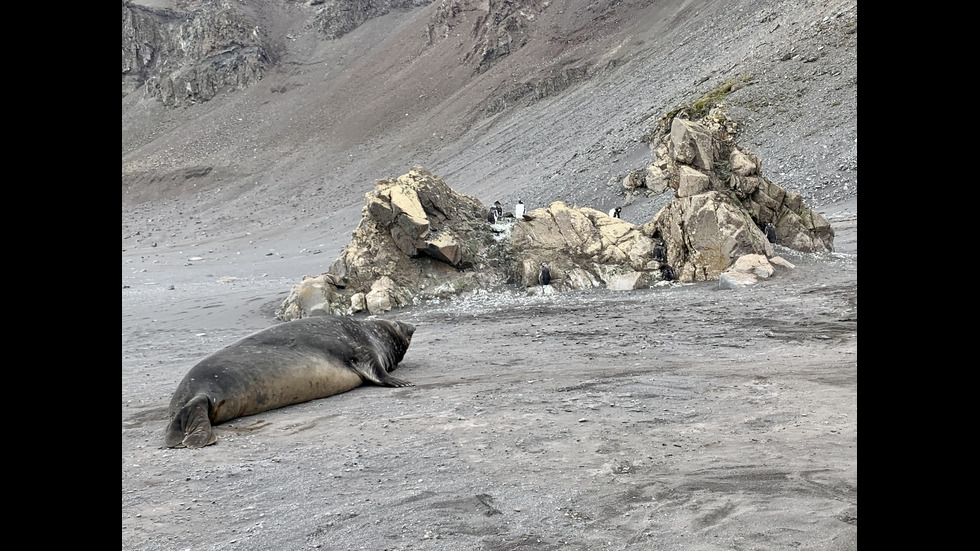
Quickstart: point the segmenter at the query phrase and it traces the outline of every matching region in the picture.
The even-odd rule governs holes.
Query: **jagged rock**
[[[455,193],[444,181],[419,166],[397,179],[380,180],[366,198],[362,219],[351,240],[326,274],[297,285],[276,314],[282,320],[318,313],[350,313],[367,310],[371,315],[424,300],[512,283],[527,288],[548,287],[555,291],[604,287],[617,290],[628,290],[675,280],[687,282],[719,279],[725,287],[742,286],[772,274],[773,245],[762,228],[774,224],[777,244],[805,252],[833,250],[833,230],[826,220],[803,204],[801,195],[783,189],[759,174],[761,160],[732,141],[737,126],[717,107],[699,122],[676,116],[653,148],[659,157],[644,171],[632,171],[622,184],[633,191],[650,184],[672,188],[676,197],[648,223],[638,226],[589,207],[570,207],[560,200],[516,218],[512,215],[487,223],[488,208],[474,198]],[[538,285],[538,273],[543,262],[551,269],[550,285]],[[747,270],[742,266],[752,259],[759,265]]]
[[[367,309],[366,294],[362,292],[359,292],[352,295],[350,301],[350,312],[354,313],[363,311]]]
[[[645,187],[649,190],[649,193],[654,195],[662,193],[666,191],[670,188],[666,173],[666,162],[662,166],[657,163],[647,166],[644,182]]]
[[[464,32],[471,34],[475,42],[471,49],[463,57],[464,62],[475,62],[477,72],[484,72],[497,61],[524,46],[528,42],[530,22],[550,4],[536,0],[491,0],[487,1],[461,0],[444,0],[434,10],[425,31],[429,45],[434,44],[449,37],[452,31],[462,28]]]
[[[798,251],[815,252],[833,252],[832,240],[834,233],[828,221],[820,215],[803,206],[800,212],[786,211],[781,212],[780,216],[775,223],[778,243]]]
[[[758,156],[735,143],[733,138],[738,126],[726,117],[721,105],[710,110],[709,115],[698,121],[688,120],[679,116],[673,118],[666,133],[651,145],[658,157],[650,167],[664,167],[665,175],[663,179],[673,188],[678,199],[690,198],[708,192],[720,192],[729,196],[734,207],[747,213],[755,225],[763,229],[768,222],[775,226],[776,243],[804,252],[833,252],[833,230],[826,219],[806,206],[799,194],[786,190],[760,174],[762,163]]]
[[[765,185],[769,185],[764,179],[752,176],[743,176],[733,175],[729,185],[739,199],[746,199],[752,196],[759,187]]]
[[[390,227],[391,237],[397,248],[409,256],[414,256],[420,248],[424,248],[424,244],[429,235],[430,223],[415,190],[408,186],[396,185],[380,189],[375,196],[369,196],[367,208],[379,223]]]
[[[597,210],[586,207],[571,207],[558,200],[547,207],[532,210],[533,220],[516,224],[511,237],[513,253],[518,265],[514,268],[518,285],[530,286],[535,284],[538,266],[545,261],[551,269],[552,285],[561,289],[584,289],[605,285],[611,288],[637,288],[660,279],[660,263],[653,260],[653,253],[656,243],[637,226],[618,218],[613,218]]]
[[[623,188],[628,192],[632,192],[641,187],[647,186],[645,179],[647,170],[641,171],[637,170],[631,172],[623,179],[622,184]]]
[[[462,264],[463,256],[463,248],[449,232],[444,232],[425,241],[422,251],[435,259],[457,267]]]
[[[703,193],[711,190],[711,182],[708,175],[690,166],[684,165],[678,166],[678,186],[676,192],[676,197],[689,197]]]
[[[773,223],[777,243],[804,252],[832,252],[834,233],[826,219],[806,206],[799,194],[786,190],[761,175],[762,162],[758,156],[734,142],[739,125],[726,117],[723,104],[717,104],[700,120],[690,120],[690,109],[681,109],[661,119],[650,136],[650,147],[656,158],[646,169],[642,186],[631,187],[641,181],[636,178],[623,183],[629,196],[645,188],[649,196],[673,188],[676,199],[685,199],[709,192],[719,192],[730,196],[733,207],[746,212],[759,229]],[[716,270],[701,270],[701,273],[712,273]],[[667,205],[676,211],[682,207]]]
[[[408,305],[422,299],[453,295],[485,285],[498,284],[506,279],[506,275],[487,264],[486,251],[494,242],[492,233],[483,219],[486,209],[477,199],[456,193],[441,179],[420,167],[416,167],[403,176],[376,182],[375,189],[366,194],[361,221],[348,244],[326,273],[296,285],[275,316],[284,321],[311,315],[313,309],[336,314],[348,314],[364,310],[373,314]]]
[[[175,3],[178,9],[158,8],[122,1],[122,96],[144,87],[147,96],[159,98],[164,105],[172,107],[207,101],[223,90],[245,88],[261,80],[273,65],[276,37],[270,37],[260,23],[261,15],[244,2],[215,2],[199,0]],[[409,9],[430,4],[434,0],[310,0],[309,5],[311,25],[327,39],[339,38],[371,19],[399,9]],[[484,47],[497,52],[496,56],[506,55],[504,44],[492,47],[493,39],[487,39]],[[522,16],[521,11],[508,7],[516,19]],[[496,41],[502,41],[514,33],[504,32]]]
[[[757,174],[761,168],[761,162],[758,156],[748,152],[744,152],[737,148],[733,148],[730,155],[731,170],[735,175],[743,177],[751,176]]]
[[[582,289],[597,288],[602,286],[602,281],[596,275],[589,271],[579,267],[575,267],[570,270],[564,275],[563,279],[567,286],[572,289]],[[553,270],[553,278],[555,272]]]
[[[719,276],[719,287],[723,289],[735,289],[757,283],[759,279],[765,279],[771,277],[776,271],[773,264],[766,256],[755,254],[748,254],[738,258],[730,268]],[[782,266],[787,267],[793,265],[776,256],[773,261],[782,261]]]
[[[713,170],[717,153],[717,148],[711,134],[705,126],[696,122],[675,117],[672,122],[669,137],[669,154],[676,162],[709,172]]]
[[[718,278],[740,256],[746,254],[761,254],[767,257],[774,255],[772,246],[750,216],[727,196],[713,191],[689,197],[678,198],[663,208],[650,223],[644,225],[643,233],[664,239],[668,265],[673,266],[679,280],[684,282],[714,280]]]
[[[365,304],[368,311],[371,315],[382,313],[391,310],[394,304],[401,306],[405,303],[400,299],[398,290],[392,279],[386,276],[383,276],[371,284],[371,290],[365,296]]]
[[[310,6],[319,6],[313,18],[313,26],[324,36],[329,39],[336,39],[352,31],[370,19],[384,15],[393,10],[413,8],[430,4],[434,0],[315,0]]]
[[[233,2],[190,2],[180,11],[152,7],[122,2],[122,96],[144,87],[146,96],[159,98],[166,106],[177,106],[206,101],[225,89],[241,89],[261,80],[270,65],[267,40],[249,11]]]

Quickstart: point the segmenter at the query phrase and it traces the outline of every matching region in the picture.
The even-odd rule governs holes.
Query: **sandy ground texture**
[[[203,356],[275,321],[271,316],[294,280],[279,274],[303,270],[314,256],[253,253],[254,263],[216,260],[175,249],[149,257],[138,252],[123,253],[122,323],[122,548],[135,550],[208,549],[855,549],[857,530],[857,265],[855,204],[843,203],[823,211],[838,232],[835,253],[803,254],[776,247],[797,268],[742,290],[721,290],[715,282],[672,285],[628,292],[598,290],[535,298],[520,292],[474,296],[392,312],[383,317],[417,324],[415,338],[396,375],[416,383],[408,388],[361,387],[347,393],[220,424],[218,444],[196,450],[165,448],[162,442],[169,398],[186,371]]]

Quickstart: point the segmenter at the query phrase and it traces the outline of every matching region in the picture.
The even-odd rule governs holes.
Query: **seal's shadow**
[[[221,432],[226,432],[237,435],[254,433],[268,426],[272,426],[272,423],[263,419],[256,419],[258,420],[253,420],[249,423],[240,425],[229,423],[227,423],[215,428]]]
[[[127,417],[123,422],[123,426],[127,428],[139,427],[151,424],[158,424],[166,421],[168,414],[168,408],[165,406],[157,406],[138,410]]]
[[[288,435],[294,435],[315,428],[319,423],[341,416],[337,414],[330,414],[315,417],[311,419],[307,418],[297,421],[290,421],[280,422],[270,421],[264,418],[260,419],[249,420],[242,418],[240,422],[227,422],[214,428],[218,431],[231,435],[262,434],[269,434],[274,433]],[[306,417],[304,414],[299,416]]]

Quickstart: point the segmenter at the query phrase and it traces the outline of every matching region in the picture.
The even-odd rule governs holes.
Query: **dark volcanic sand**
[[[383,317],[416,323],[415,340],[396,374],[417,384],[409,388],[360,387],[348,393],[220,424],[218,444],[197,450],[162,448],[167,403],[184,372],[205,355],[275,321],[271,316],[293,281],[274,275],[311,257],[265,256],[251,265],[192,260],[174,250],[138,272],[139,254],[124,255],[123,324],[122,549],[854,549],[857,543],[857,292],[856,215],[839,208],[826,213],[838,232],[838,252],[809,256],[777,248],[797,268],[742,290],[720,290],[715,282],[665,286],[629,292],[598,290],[534,298],[518,292],[475,296],[391,312]]]

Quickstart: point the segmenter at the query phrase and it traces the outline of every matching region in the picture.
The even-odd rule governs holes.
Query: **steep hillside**
[[[137,0],[123,3],[123,75],[122,158],[123,248],[147,246],[154,229],[171,240],[198,239],[203,219],[210,235],[260,231],[343,215],[336,242],[342,243],[353,226],[364,195],[376,179],[400,175],[413,165],[426,166],[458,190],[490,203],[523,200],[534,208],[558,200],[605,209],[624,202],[620,179],[653,158],[644,140],[662,115],[732,80],[740,84],[724,98],[742,130],[738,140],[759,155],[770,178],[816,205],[855,198],[857,187],[857,18],[855,1],[566,0],[488,1],[473,0],[324,2]],[[642,198],[624,208],[623,218],[644,222],[660,208],[657,198]]]

